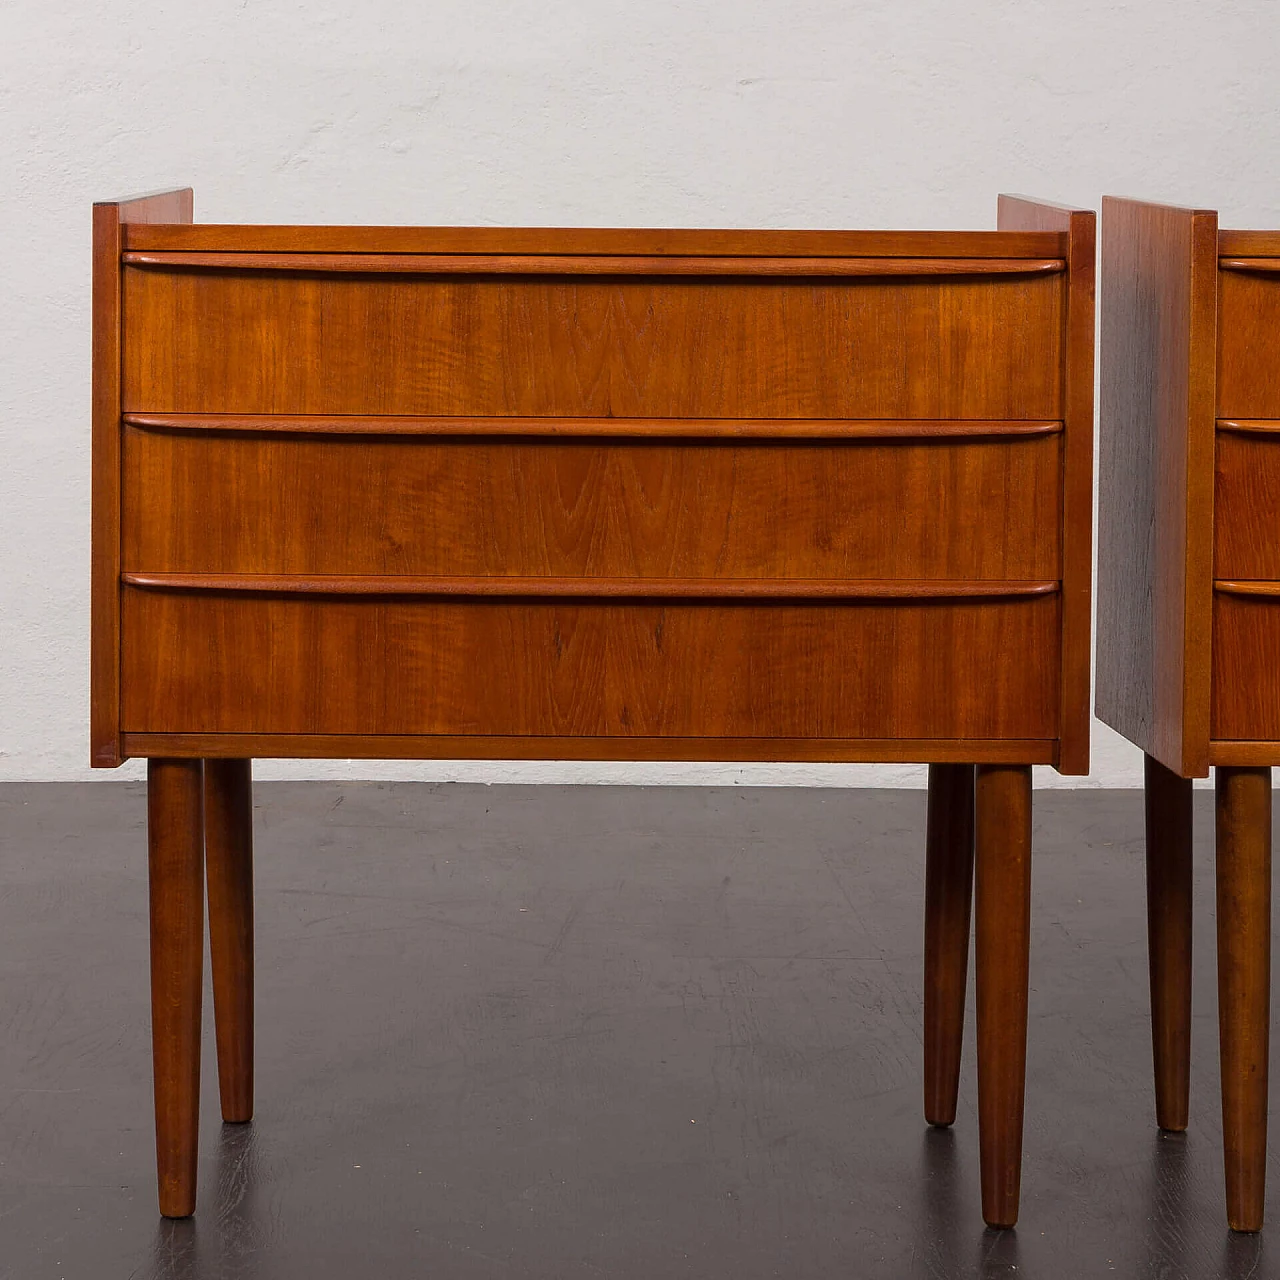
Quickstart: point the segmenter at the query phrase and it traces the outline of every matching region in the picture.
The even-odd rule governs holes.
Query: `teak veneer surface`
[[[1214,534],[1215,578],[1211,675],[1212,695],[1212,739],[1223,743],[1222,762],[1240,766],[1280,763],[1280,233],[1252,233],[1249,242],[1234,248],[1234,258],[1220,257],[1218,279],[1219,309]],[[1222,233],[1218,250],[1225,255],[1230,238],[1243,233]]]
[[[1062,275],[785,280],[690,277],[624,279],[583,276],[409,277],[124,267],[123,320],[132,338],[123,352],[123,409],[139,413],[372,414],[748,418],[1060,418]]]
[[[630,441],[385,437],[145,431],[129,428],[124,433],[123,567],[128,571],[250,574],[549,575],[741,578],[1056,579],[1060,576],[1060,434],[982,440],[828,442]]]
[[[235,736],[388,739],[493,737],[517,743],[580,733],[603,754],[601,734],[657,741],[672,733],[700,742],[802,742],[812,731],[847,755],[858,737],[926,758],[971,734],[990,760],[1009,759],[997,742],[1031,743],[1067,771],[1087,770],[1092,270],[1092,216],[1004,197],[997,232],[723,232],[592,229],[245,227],[121,223],[109,265],[122,333],[112,445],[117,512],[110,607],[129,613],[115,664],[95,645],[95,673],[117,707],[111,733],[95,731],[99,760],[120,759],[122,730],[135,742],[225,733]],[[340,695],[327,710],[313,690],[351,660],[373,695]],[[479,676],[491,654],[515,685],[494,694]],[[420,695],[419,682],[433,660],[458,674]],[[724,686],[721,712],[675,704]],[[664,615],[662,652],[649,652],[647,609]],[[584,680],[567,706],[536,691]],[[547,619],[580,638],[570,659]],[[626,693],[612,711],[602,693],[611,680]],[[814,666],[820,644],[837,656]]]
[[[124,730],[131,733],[449,734],[837,738],[1053,738],[1057,729],[1057,685],[1044,675],[1058,670],[1059,603],[1055,594],[1008,601],[888,602],[589,602],[268,596],[124,588]],[[1018,654],[1019,661],[1002,670],[988,660],[992,653]]]
[[[1277,595],[1243,595],[1224,590],[1215,591],[1213,610],[1213,649],[1212,678],[1214,692],[1212,734],[1218,740],[1265,740],[1274,743],[1273,754],[1280,759],[1280,583],[1273,584]]]
[[[1203,774],[1208,769],[1212,484],[1214,433],[1214,337],[1216,330],[1216,214],[1110,199],[1104,203],[1102,254],[1102,379],[1099,518],[1097,709],[1100,717],[1177,774]]]
[[[1280,580],[1280,232],[1218,231],[1216,213],[1109,199],[1104,206],[1103,413],[1100,509],[1098,715],[1176,773],[1201,777],[1212,763],[1280,763],[1280,647],[1267,583]]]
[[[1280,419],[1280,361],[1277,357],[1277,337],[1280,330],[1280,260],[1275,258],[1272,273],[1226,269],[1218,271],[1219,335],[1217,409],[1219,418]]]
[[[1269,424],[1270,430],[1244,431],[1218,429],[1216,447],[1214,539],[1215,543],[1214,574],[1217,579],[1280,580],[1280,538],[1277,534],[1277,523],[1280,519],[1280,421]]]
[[[193,214],[193,192],[190,188],[122,201],[94,204],[92,219],[92,436],[91,499],[92,505],[90,722],[91,764],[111,768],[124,760],[120,742],[119,600],[121,492],[120,462],[121,370],[122,357],[120,263],[127,228],[157,223],[190,224]]]
[[[1090,693],[1092,678],[1094,356],[1095,326],[1096,216],[1090,212],[1016,196],[1000,195],[998,207],[998,226],[1010,234],[1062,234],[1069,266],[1064,283],[1061,359],[1064,432],[1062,474],[1062,633],[1060,683],[1061,740],[1058,767],[1064,773],[1088,774],[1091,712]]]
[[[122,741],[127,755],[143,757],[202,758],[498,759],[538,760],[701,761],[718,758],[750,762],[910,762],[922,759],[964,763],[976,757],[1000,763],[1057,764],[1056,739],[859,739],[759,737],[600,737],[543,735],[518,737],[494,735],[357,735],[181,733],[173,734],[126,733]]]
[[[504,254],[594,256],[640,255],[657,256],[783,256],[1029,259],[1063,258],[1068,251],[1069,237],[1060,230],[1026,232],[811,230],[447,227],[200,224],[179,226],[129,225],[124,230],[123,247],[126,251],[268,253]]]
[[[1256,230],[1222,229],[1218,235],[1218,252],[1221,258],[1228,259],[1248,258],[1258,256],[1280,259],[1280,231],[1272,230]]]

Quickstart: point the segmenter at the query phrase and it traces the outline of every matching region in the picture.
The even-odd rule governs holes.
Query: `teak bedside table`
[[[193,226],[189,190],[95,207],[93,763],[149,757],[153,1033],[161,1212],[178,1217],[194,1210],[205,860],[223,1118],[243,1122],[252,1112],[251,756],[913,761],[931,763],[926,876],[926,1118],[954,1120],[976,843],[979,1093],[984,1217],[1001,1226],[1017,1219],[1026,1034],[1032,763],[1087,771],[1090,643],[1094,214],[1002,197],[998,232],[805,232]]]
[[[1146,752],[1147,871],[1153,1038],[1158,1125],[1183,1130],[1188,1122],[1191,978],[1191,780],[1216,768],[1218,970],[1227,1212],[1232,1228],[1253,1231],[1262,1225],[1266,1150],[1270,944],[1271,768],[1280,761],[1280,232],[1218,231],[1217,213],[1108,198],[1103,210],[1099,571],[1097,714]]]

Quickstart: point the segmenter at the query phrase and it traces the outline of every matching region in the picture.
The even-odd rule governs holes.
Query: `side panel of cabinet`
[[[1096,706],[1098,717],[1182,776],[1202,776],[1208,772],[1212,583],[1214,406],[1217,255],[1216,214],[1108,198],[1103,204],[1098,596]]]

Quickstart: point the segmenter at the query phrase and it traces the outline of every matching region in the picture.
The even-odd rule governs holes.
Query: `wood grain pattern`
[[[1000,197],[998,226],[1003,230],[1025,232],[1056,232],[1068,238],[1068,269],[1064,344],[1061,352],[1064,408],[1062,602],[1061,739],[1059,772],[1084,776],[1089,772],[1092,666],[1094,355],[1096,251],[1096,214],[1090,211],[1012,196]]]
[[[1208,770],[1211,601],[1217,229],[1215,213],[1109,199],[1103,205],[1101,382],[1097,669],[1096,707],[1099,717],[1170,769],[1184,776],[1203,776]]]
[[[1212,658],[1213,708],[1212,737],[1218,740],[1268,740],[1280,743],[1280,634],[1280,597],[1273,595],[1215,591],[1213,607],[1213,647]]]
[[[90,763],[95,767],[114,767],[122,763],[119,722],[120,699],[119,684],[120,460],[119,425],[121,409],[121,304],[120,259],[123,235],[128,225],[162,220],[173,223],[191,222],[192,190],[185,189],[120,201],[96,203],[93,208],[92,235],[92,391]]]
[[[365,735],[173,733],[125,733],[122,738],[127,756],[188,758],[441,759],[673,761],[796,762],[959,762],[1056,764],[1056,739],[880,739],[700,737],[587,736]]]
[[[982,1213],[987,1225],[999,1229],[1013,1227],[1018,1220],[1025,1092],[1030,930],[1030,888],[1032,829],[1031,770],[1023,766],[979,766],[976,772],[975,807],[975,943],[977,1048]]]
[[[1255,230],[1223,229],[1219,231],[1218,244],[1218,253],[1223,258],[1280,257],[1280,231],[1272,230]]]
[[[1052,594],[1015,601],[863,604],[613,603],[486,600],[365,600],[169,592],[124,588],[124,727],[127,732],[338,733],[850,738],[1057,737],[1058,600]]]
[[[1219,417],[1243,419],[1280,419],[1280,368],[1274,356],[1274,334],[1280,330],[1280,278],[1273,274],[1224,270],[1219,273],[1219,323],[1217,413]]]
[[[1063,276],[827,281],[497,277],[421,278],[269,274],[124,268],[125,322],[132,336],[124,354],[124,408],[136,413],[269,413],[663,417],[946,418],[1060,418]]]
[[[194,1213],[196,1195],[202,999],[204,884],[202,797],[202,766],[200,760],[149,760],[148,765],[148,808],[151,1003],[159,1208],[163,1217],[184,1218]]]
[[[787,256],[947,258],[1063,258],[1067,251],[1067,237],[1052,233],[921,231],[565,228],[292,226],[239,224],[208,224],[193,226],[150,226],[127,229],[123,248],[132,251],[303,253],[405,253],[601,255]]]
[[[1214,545],[1214,574],[1217,579],[1280,579],[1280,435],[1272,431],[1225,429],[1220,425],[1216,439]]]
[[[244,271],[325,272],[376,274],[667,276],[671,275],[774,276],[832,276],[1029,275],[1063,271],[1062,259],[940,258],[873,257],[853,258],[818,257],[608,256],[522,255],[502,254],[441,254],[201,253],[152,251],[123,253],[122,262],[129,266],[177,267]]]
[[[1144,759],[1147,913],[1151,1019],[1157,1124],[1161,1129],[1181,1132],[1187,1128],[1189,1108],[1192,969],[1192,784],[1147,755]]]
[[[127,572],[245,574],[373,574],[708,578],[1058,579],[1060,572],[1060,435],[1035,435],[1008,442],[729,444],[431,441],[352,437],[235,437],[203,432],[157,432],[129,429],[125,432],[123,566]]]
[[[1228,741],[1212,740],[1210,744],[1210,762],[1214,765],[1265,766],[1280,766],[1280,741],[1254,741],[1237,739]]]
[[[974,766],[965,764],[933,764],[929,770],[926,839],[924,989],[924,1112],[928,1124],[947,1127],[955,1122],[962,1050],[970,933],[974,859]]]
[[[1219,768],[1216,775],[1216,852],[1218,972],[1224,1156],[1228,1223],[1233,1230],[1255,1232],[1263,1225],[1267,1144],[1270,1003],[1272,794],[1270,768]]]

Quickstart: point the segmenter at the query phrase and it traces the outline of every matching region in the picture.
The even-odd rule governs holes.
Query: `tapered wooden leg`
[[[974,766],[935,763],[929,767],[926,854],[924,982],[924,1114],[928,1124],[946,1126],[955,1121],[962,1045],[971,916],[974,855]]]
[[[196,1190],[203,947],[203,878],[202,763],[198,760],[151,759],[148,763],[148,811],[153,1052],[159,1208],[164,1217],[188,1217],[194,1212]]]
[[[239,1124],[253,1119],[254,1000],[254,954],[251,762],[244,759],[210,759],[205,761],[205,841],[209,906],[210,945],[222,1120]]]
[[[1147,755],[1145,763],[1146,869],[1151,1016],[1157,1124],[1162,1130],[1183,1131],[1188,1125],[1190,1065],[1192,920],[1192,784]]]
[[[1029,960],[1031,817],[1031,768],[1023,766],[978,766],[976,780],[975,827],[976,859],[976,988],[980,1156],[983,1216],[988,1225],[998,1228],[1013,1227],[1018,1215],[1024,1106]]]
[[[1216,773],[1216,854],[1219,1011],[1227,1217],[1233,1231],[1257,1231],[1262,1227],[1265,1181],[1270,1004],[1271,830],[1271,769],[1218,767]]]

